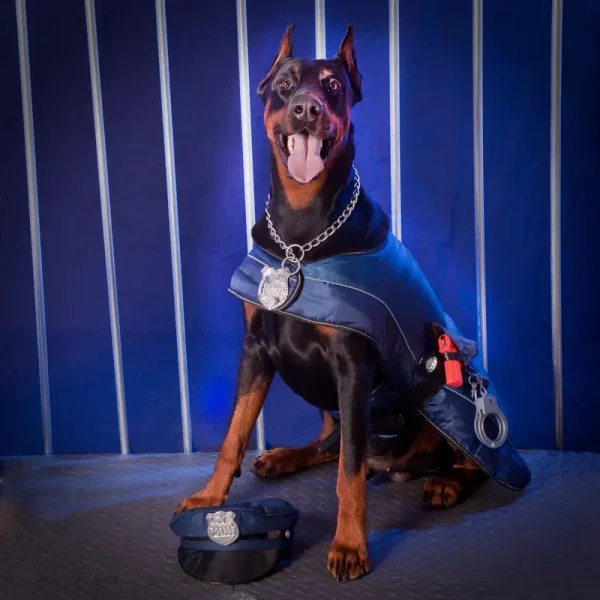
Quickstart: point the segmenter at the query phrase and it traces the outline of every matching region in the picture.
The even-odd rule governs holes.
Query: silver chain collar
[[[291,271],[290,276],[298,273],[301,267],[301,261],[304,259],[305,253],[318,246],[334,234],[343,224],[349,217],[353,211],[357,203],[360,191],[360,177],[355,167],[353,165],[354,177],[354,187],[352,196],[350,201],[340,216],[321,234],[306,244],[293,244],[289,245],[285,244],[274,228],[269,210],[270,200],[270,194],[268,198],[265,211],[269,231],[272,237],[285,253],[286,256],[281,265],[282,269],[286,268],[286,263],[294,265],[295,270]]]

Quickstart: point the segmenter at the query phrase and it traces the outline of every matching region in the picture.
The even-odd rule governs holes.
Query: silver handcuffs
[[[471,393],[475,406],[476,410],[474,422],[474,428],[476,435],[481,442],[483,444],[491,449],[495,449],[501,447],[508,437],[508,423],[506,417],[499,407],[497,403],[496,399],[493,395],[489,395],[483,383],[482,377],[478,374],[470,374],[468,381],[471,387]],[[485,420],[489,417],[495,418],[498,426],[498,435],[495,439],[491,439],[485,431],[484,426]]]

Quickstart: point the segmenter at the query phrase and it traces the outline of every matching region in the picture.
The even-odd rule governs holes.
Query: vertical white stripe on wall
[[[315,32],[316,54],[316,59],[326,59],[326,31],[325,0],[315,0]]]
[[[85,7],[91,83],[100,195],[106,270],[109,301],[109,306],[118,416],[120,445],[121,454],[129,454],[129,447],[121,345],[118,305],[116,275],[113,241],[111,211],[106,152],[98,48],[95,9],[95,0],[86,0]]]
[[[392,232],[401,240],[401,169],[400,142],[400,97],[399,36],[399,0],[389,0],[389,59],[390,101],[390,163]]]
[[[477,309],[479,340],[483,366],[487,371],[488,365],[488,347],[485,260],[485,222],[484,199],[483,150],[483,28],[483,0],[473,0],[472,27],[473,92],[473,122],[474,166],[475,210],[476,264],[477,298]]]
[[[190,408],[185,327],[182,275],[181,267],[176,175],[175,165],[169,65],[165,0],[155,0],[158,45],[162,116],[167,188],[170,239],[176,330],[182,426],[183,446],[184,453],[192,453],[192,432]]]
[[[255,210],[252,139],[250,90],[249,75],[249,63],[247,21],[246,0],[236,0],[238,55],[241,123],[244,185],[246,230],[247,240],[247,250],[251,249],[253,243],[251,231],[255,221]],[[264,415],[262,409],[256,423],[257,443],[258,450],[263,453],[266,448],[264,421]]]
[[[562,0],[553,0],[552,7],[551,79],[551,291],[553,364],[554,374],[555,426],[556,445],[559,450],[563,449],[564,442],[563,435],[563,399],[562,376],[562,332],[561,287],[561,96],[562,74],[562,18],[563,4]]]
[[[27,26],[26,5],[25,0],[16,0],[16,13],[23,115],[29,212],[33,275],[39,377],[42,420],[42,430],[44,454],[48,455],[52,454],[52,433],[47,344],[44,291],[37,180],[31,85]]]

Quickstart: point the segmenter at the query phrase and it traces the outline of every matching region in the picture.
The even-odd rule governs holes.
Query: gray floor
[[[212,467],[214,455],[5,459],[0,504],[0,599],[58,598],[85,599],[127,598],[164,599],[194,598],[246,600],[368,598],[434,599],[453,600],[458,598],[571,600],[600,599],[600,454],[553,453],[537,451],[524,454],[533,472],[533,482],[523,494],[516,494],[490,481],[465,505],[443,512],[423,510],[419,502],[422,482],[398,483],[375,481],[369,482],[369,539],[374,572],[355,582],[336,583],[326,571],[326,551],[335,529],[335,465],[327,465],[275,482],[260,481],[246,471],[234,484],[230,500],[275,496],[287,499],[301,509],[293,561],[288,567],[260,582],[234,587],[204,584],[185,576],[176,562],[177,539],[167,528],[173,509],[183,496],[196,491]]]

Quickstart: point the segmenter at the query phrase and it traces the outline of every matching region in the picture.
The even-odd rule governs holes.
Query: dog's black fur
[[[246,333],[238,377],[234,410],[213,474],[204,489],[181,503],[178,510],[223,504],[233,479],[239,469],[249,437],[276,371],[296,394],[321,410],[322,424],[320,438],[305,448],[280,448],[266,452],[256,460],[253,469],[258,476],[274,476],[339,458],[337,453],[319,453],[315,446],[335,428],[327,410],[340,410],[341,433],[337,490],[339,501],[337,529],[328,557],[328,568],[337,579],[354,579],[370,571],[366,529],[366,489],[369,412],[368,399],[380,376],[377,351],[368,339],[355,333],[314,325],[244,303]],[[349,27],[335,57],[330,60],[297,59],[292,56],[291,26],[285,31],[277,56],[257,90],[265,105],[264,124],[271,146],[271,214],[276,231],[287,244],[303,244],[321,234],[342,212],[349,198],[337,194],[349,181],[355,152],[351,108],[362,99],[362,79],[357,68],[353,28]],[[306,254],[305,263],[336,254],[374,249],[382,243],[390,227],[386,214],[362,190],[352,216],[333,236]],[[465,498],[484,478],[476,465],[456,451],[450,464],[435,478],[426,483],[423,500],[431,506],[450,506]],[[323,146],[324,170],[309,183],[298,183],[287,171],[287,137],[298,132],[308,132],[325,140]],[[425,454],[431,455],[447,442],[425,421],[406,456],[371,459],[370,467],[380,470],[398,469],[415,473],[413,466]],[[253,238],[263,249],[283,260],[285,254],[270,235],[264,214],[252,229]]]

